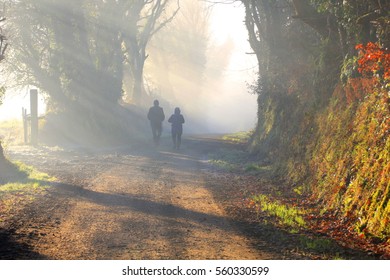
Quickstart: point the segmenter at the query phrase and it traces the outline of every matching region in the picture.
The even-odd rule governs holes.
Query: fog
[[[231,55],[229,63],[222,78],[219,82],[218,93],[210,96],[209,117],[213,130],[217,132],[233,132],[252,129],[256,123],[257,101],[257,96],[249,93],[248,85],[252,84],[256,80],[257,74],[257,60],[255,56],[247,53],[252,53],[247,37],[247,32],[244,23],[245,12],[244,7],[238,4],[230,5],[215,5],[213,8],[213,15],[211,23],[211,31],[214,39],[218,42],[231,38],[234,43],[234,48]]]
[[[210,129],[216,132],[233,132],[253,129],[255,124],[257,108],[257,96],[249,93],[248,87],[256,78],[257,60],[245,53],[250,49],[246,46],[237,44],[234,48],[230,62],[223,75],[216,86],[216,91],[209,93],[208,119],[210,120]]]
[[[257,61],[255,56],[247,53],[252,53],[247,38],[247,32],[244,23],[244,7],[238,4],[218,4],[205,11],[210,13],[203,20],[207,21],[207,30],[195,30],[195,32],[201,33],[207,43],[206,61],[205,65],[199,65],[200,61],[194,60],[172,62],[176,59],[171,59],[170,63],[177,63],[178,72],[173,66],[168,66],[172,71],[165,69],[152,69],[151,72],[156,71],[155,76],[164,75],[161,79],[163,83],[157,85],[157,97],[165,98],[168,114],[172,112],[174,107],[180,107],[189,120],[186,124],[186,130],[192,133],[224,133],[250,130],[255,126],[257,107],[257,96],[249,93],[248,85],[252,84],[255,80],[257,75]],[[162,45],[157,35],[157,40],[153,41],[150,48],[151,53],[168,52],[176,47]],[[178,16],[178,25],[183,25],[180,16],[186,17],[186,7],[184,6]],[[187,48],[191,48],[191,41],[185,42]],[[149,61],[153,64],[153,55]],[[160,35],[165,36],[164,29]],[[171,24],[176,25],[175,21]]]
[[[145,67],[143,73],[147,104],[142,105],[146,115],[146,111],[154,99],[159,99],[167,117],[172,114],[175,107],[180,107],[186,120],[184,133],[226,133],[249,130],[255,126],[257,105],[255,95],[249,93],[248,84],[255,83],[257,64],[256,57],[251,52],[244,23],[244,8],[238,4],[222,5],[212,5],[202,1],[182,0],[179,11],[173,20],[168,23],[152,37],[146,49]],[[115,18],[117,11],[109,11],[106,16],[95,13],[92,7],[92,13],[85,13],[87,30],[77,29],[80,34],[74,36],[73,40],[78,40],[79,36],[89,37],[89,46],[82,45],[90,48],[88,58],[83,51],[75,51],[71,42],[60,36],[50,39],[50,35],[41,38],[42,49],[37,45],[36,53],[46,51],[45,43],[63,52],[61,59],[65,59],[62,65],[59,59],[53,59],[53,52],[39,58],[40,67],[39,78],[47,84],[46,89],[55,89],[55,92],[46,92],[45,99],[53,104],[53,97],[67,98],[72,102],[79,100],[79,104],[88,108],[91,95],[87,93],[83,99],[81,92],[94,92],[98,87],[105,95],[93,95],[95,100],[102,98],[99,102],[104,103],[109,92],[120,93],[117,84],[122,85],[123,101],[130,105],[136,105],[134,97],[134,78],[125,62],[119,67],[120,51],[126,49],[126,45],[111,33],[116,30],[118,22]],[[28,65],[38,66],[28,49],[21,46],[19,50],[11,53],[8,59],[30,59],[20,65],[27,67],[18,70],[18,63],[11,63],[7,71],[15,70],[21,73],[15,84],[23,85],[16,90],[9,87],[3,104],[0,108],[0,120],[12,118],[21,118],[21,107],[29,108],[28,89],[31,83],[44,93],[45,88],[39,88],[40,82],[30,78],[35,75]],[[106,124],[109,128],[118,116],[108,116],[110,111],[105,115],[101,114],[102,119],[107,120]],[[63,27],[53,24],[54,30],[58,29],[65,35],[76,27]],[[41,95],[39,105],[39,114],[44,114],[47,107]],[[54,70],[58,72],[58,81],[42,79],[45,70],[49,73],[48,77],[57,76]],[[44,11],[55,17],[57,8],[53,6]],[[16,50],[18,45],[18,36],[10,36],[11,46],[13,41]],[[103,18],[103,23],[93,27],[99,18]],[[43,17],[44,25],[52,24]],[[169,10],[173,15],[175,8],[173,5]],[[108,1],[103,1],[101,5],[109,6]],[[59,63],[57,70],[51,62]],[[101,79],[108,75],[107,82]],[[111,46],[110,39],[116,44]],[[165,131],[169,131],[167,122]],[[53,44],[49,40],[57,40]],[[74,120],[69,120],[71,126]],[[41,29],[45,32],[50,29]],[[88,30],[91,34],[85,35]]]
[[[20,119],[22,118],[22,107],[30,111],[30,102],[29,89],[21,89],[17,91],[8,91],[4,98],[2,107],[0,105],[0,121]],[[46,112],[46,104],[44,96],[41,94],[39,94],[38,99],[38,115],[44,115]]]

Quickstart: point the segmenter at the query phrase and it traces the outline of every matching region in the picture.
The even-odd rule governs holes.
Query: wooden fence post
[[[27,108],[26,110],[23,106],[22,109],[22,117],[23,123],[24,139],[24,144],[28,144],[28,127],[27,112]]]
[[[35,89],[31,89],[30,92],[30,102],[31,122],[31,144],[33,145],[37,145],[38,143],[38,91]]]

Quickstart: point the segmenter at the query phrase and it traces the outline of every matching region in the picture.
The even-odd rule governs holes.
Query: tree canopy
[[[124,67],[129,67],[133,76],[134,90],[132,94],[135,99],[140,99],[144,93],[142,88],[143,78],[143,66],[146,59],[145,49],[148,42],[152,36],[174,16],[175,12],[167,16],[164,12],[169,0],[143,1],[62,1],[40,0],[38,1],[9,1],[9,12],[10,16],[9,25],[12,30],[13,51],[10,60],[10,72],[14,73],[17,83],[24,85],[33,85],[43,90],[50,96],[51,108],[58,110],[73,106],[77,104],[91,104],[90,109],[99,104],[116,103],[122,98],[122,84]]]

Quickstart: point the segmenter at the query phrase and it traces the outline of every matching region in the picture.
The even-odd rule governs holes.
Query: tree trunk
[[[4,161],[5,157],[4,156],[4,152],[0,141],[0,162],[3,161]]]
[[[338,38],[338,31],[336,18],[332,15],[328,13],[322,14],[318,13],[314,7],[310,4],[309,0],[292,0],[296,13],[297,14],[293,17],[301,20],[308,25],[318,32],[323,38],[329,38],[333,41]]]
[[[338,24],[337,18],[333,15],[329,13],[320,13],[311,5],[309,0],[292,0],[292,2],[296,12],[295,18],[299,19],[311,27],[317,32],[318,32],[323,39],[327,39],[328,43],[325,58],[328,62],[327,64],[330,69],[336,69],[340,64],[343,58],[343,36],[344,30],[342,26]]]
[[[143,100],[145,96],[145,90],[143,78],[143,68],[141,69],[135,69],[135,71],[133,73],[134,78],[133,93],[133,100],[135,104],[139,105],[143,105]]]
[[[143,100],[145,96],[144,77],[143,78],[144,68],[145,62],[147,58],[145,51],[147,45],[139,45],[137,41],[133,40],[126,40],[125,43],[127,47],[131,57],[130,63],[129,64],[133,79],[132,98],[134,103],[138,105],[142,105]]]

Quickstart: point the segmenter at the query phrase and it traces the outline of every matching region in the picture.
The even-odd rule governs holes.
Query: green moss
[[[276,217],[280,220],[281,224],[288,226],[294,229],[304,228],[307,225],[303,217],[304,211],[299,209],[295,207],[291,207],[277,201],[271,201],[267,196],[263,195],[257,195],[252,198],[254,202],[258,205],[258,209],[271,215]]]

